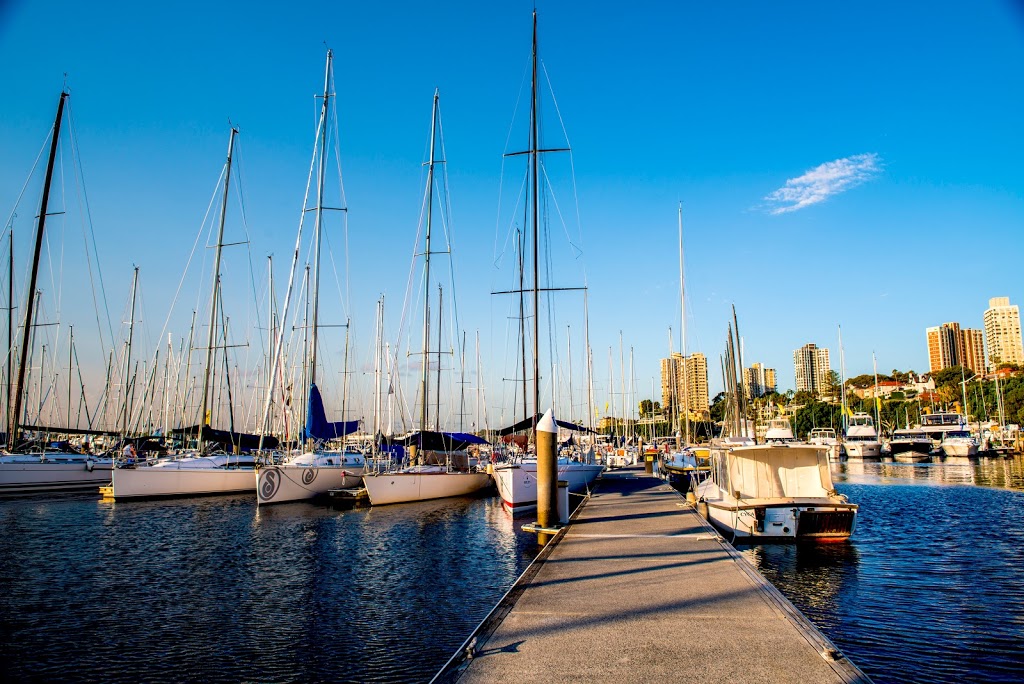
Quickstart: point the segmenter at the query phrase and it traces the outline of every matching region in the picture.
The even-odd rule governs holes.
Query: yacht
[[[688,446],[664,455],[659,467],[671,484],[689,484],[693,486],[698,482],[706,478],[710,470],[708,463],[708,451],[706,447],[696,447]]]
[[[715,442],[709,450],[711,470],[709,478],[697,486],[698,501],[707,507],[707,519],[731,542],[756,543],[763,541],[826,541],[847,539],[854,532],[858,507],[836,491],[831,479],[827,450],[815,445],[794,443],[754,444],[749,438],[739,437]]]
[[[834,461],[838,461],[840,457],[840,452],[841,444],[834,429],[830,428],[813,428],[810,433],[808,439],[808,443],[828,448],[829,458]]]
[[[769,422],[765,435],[765,442],[769,444],[784,443],[792,443],[797,441],[793,433],[790,421],[785,418],[772,418]]]
[[[888,445],[891,456],[896,460],[918,462],[929,459],[932,447],[932,441],[923,431],[917,428],[909,429],[895,429]]]
[[[881,454],[881,445],[871,416],[864,413],[856,413],[849,419],[843,444],[848,458],[861,459],[879,458]]]
[[[920,428],[932,441],[933,449],[940,449],[947,433],[963,431],[967,423],[963,415],[951,412],[939,412],[922,415]]]
[[[948,457],[969,457],[977,455],[979,448],[979,442],[966,430],[947,431],[941,442],[941,449],[944,455]]]

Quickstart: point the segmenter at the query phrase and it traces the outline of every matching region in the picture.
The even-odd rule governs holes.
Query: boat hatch
[[[823,511],[803,510],[799,516],[797,527],[797,537],[810,537],[844,535],[850,535],[855,517],[855,512],[847,510],[841,511]]]
[[[765,513],[766,509],[763,507],[758,507],[754,509],[756,526],[755,528],[757,532],[764,532],[764,527]]]

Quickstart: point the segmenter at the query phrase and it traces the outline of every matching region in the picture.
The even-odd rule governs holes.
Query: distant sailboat
[[[539,394],[539,352],[537,344],[539,333],[539,274],[535,271],[539,260],[538,247],[540,230],[538,204],[539,200],[538,157],[546,151],[540,148],[538,125],[538,84],[537,15],[533,13],[532,74],[530,121],[530,147],[528,151],[532,176],[532,236],[534,272],[532,285],[534,346],[533,351],[534,400],[535,415],[532,419],[526,418],[508,431],[535,429],[540,419]],[[536,509],[538,502],[538,461],[536,457],[525,456],[519,459],[493,466],[493,476],[504,505],[514,511]],[[603,465],[563,456],[556,460],[557,478],[566,481],[570,492],[586,492],[604,470]],[[579,426],[556,421],[559,427],[580,431]],[[523,367],[524,393],[527,369]],[[589,449],[587,453],[592,461],[593,450]],[[523,356],[524,366],[526,361],[525,350]]]
[[[215,431],[207,424],[214,350],[217,345],[220,291],[220,266],[235,140],[238,130],[232,127],[230,132],[220,216],[214,260],[208,342],[206,352],[199,422],[192,433],[196,435],[198,452],[160,460],[151,465],[139,465],[124,463],[114,470],[110,487],[100,489],[106,498],[118,499],[193,496],[250,492],[255,489],[254,471],[255,461],[252,456],[226,453],[208,454],[208,443],[218,441],[215,433],[226,434],[231,443],[237,443],[238,433]],[[182,430],[183,437],[189,431]]]
[[[39,213],[37,218],[34,253],[29,284],[26,290],[26,302],[16,386],[12,391],[8,375],[8,404],[7,447],[16,453],[0,454],[0,493],[23,493],[90,488],[110,481],[113,460],[107,458],[97,458],[89,454],[70,453],[65,451],[52,452],[31,447],[23,452],[21,416],[26,371],[28,366],[28,353],[30,348],[37,279],[55,160],[58,149],[65,102],[69,94],[61,92],[54,124]]]
[[[432,211],[435,166],[437,162],[435,145],[440,125],[439,94],[435,90],[432,109],[430,155],[427,167],[425,246],[424,253],[424,325],[422,354],[420,430],[403,440],[403,445],[413,453],[415,464],[407,468],[379,473],[366,473],[363,482],[372,505],[393,504],[464,495],[478,491],[488,485],[490,476],[476,468],[465,450],[469,445],[487,443],[476,436],[428,430],[430,386],[429,376],[430,340],[430,270]]]

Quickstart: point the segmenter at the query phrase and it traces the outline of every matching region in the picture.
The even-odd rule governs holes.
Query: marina
[[[1020,315],[1024,204],[1020,178],[1024,14],[1006,0],[910,5],[614,3],[328,3],[309,7],[230,2],[197,8],[113,3],[109,11],[60,0],[0,4],[0,54],[7,105],[0,120],[0,310],[6,350],[0,363],[0,682],[239,683],[663,682],[864,684],[1024,682],[1024,343]]]
[[[494,494],[374,508],[339,508],[302,502],[258,508],[252,495],[103,503],[94,494],[0,498],[0,521],[8,532],[0,553],[0,570],[10,581],[1,598],[0,674],[9,682],[30,679],[121,682],[166,681],[186,672],[199,673],[210,683],[246,680],[406,682],[431,681],[512,588],[538,552],[535,536],[519,529],[530,517],[513,517]],[[832,644],[874,682],[1012,682],[1024,666],[1021,625],[1004,617],[1023,612],[1024,580],[1016,570],[1024,561],[1024,457],[943,463],[845,462],[832,465],[835,486],[862,507],[857,532],[847,543],[802,545],[775,544],[735,547]],[[655,562],[622,551],[618,560],[605,562],[568,612],[605,611],[622,623],[610,639],[650,681],[673,681],[678,668],[658,679],[664,641],[644,632],[621,601],[624,593],[655,590],[654,605],[685,608],[682,596],[637,574],[612,572],[637,562],[672,583],[675,572],[701,572],[690,554]],[[675,492],[671,513],[659,517],[643,506],[634,509],[643,544],[662,547],[697,523],[673,524],[686,500]],[[612,671],[621,665],[603,657],[606,642],[597,641],[595,659],[573,658],[572,672]],[[622,548],[619,537],[587,537],[579,525],[577,542]],[[599,513],[599,495],[581,510],[599,518],[588,525],[622,524]],[[715,638],[691,620],[677,623],[707,645]],[[704,650],[709,667],[735,652],[731,646],[723,652]],[[615,587],[617,597],[599,605],[588,596]],[[639,478],[643,469],[631,468],[605,477]],[[658,649],[641,650],[637,640],[656,638]],[[565,574],[552,587],[573,587]],[[975,585],[979,572],[985,576],[984,592]],[[693,654],[689,638],[682,651]]]

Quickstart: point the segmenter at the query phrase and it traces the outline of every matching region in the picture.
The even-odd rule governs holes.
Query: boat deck
[[[679,493],[656,478],[636,468],[605,475],[593,496],[580,507],[570,524],[549,543],[508,594],[433,681],[440,682],[679,682],[866,682],[871,681],[698,515]]]

